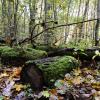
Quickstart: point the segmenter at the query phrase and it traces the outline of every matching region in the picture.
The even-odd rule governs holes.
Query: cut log
[[[26,64],[22,70],[21,73],[21,82],[26,83],[30,83],[30,84],[33,89],[38,91],[41,90],[44,84],[44,80],[42,71],[38,68],[36,64],[34,63],[31,64],[31,63],[27,64]]]
[[[33,86],[35,86],[35,88],[41,87],[41,84],[42,86],[44,82],[46,84],[44,85],[51,86],[52,86],[55,81],[56,80],[60,78],[63,78],[66,73],[71,71],[73,69],[79,66],[79,64],[77,60],[73,57],[69,56],[64,56],[62,57],[53,57],[41,59],[37,60],[31,61],[28,62],[27,66],[23,67],[21,75],[21,80],[24,82],[28,82]],[[41,76],[42,75],[44,76]],[[37,85],[34,85],[35,84]]]

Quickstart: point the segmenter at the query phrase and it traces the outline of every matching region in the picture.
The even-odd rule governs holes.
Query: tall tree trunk
[[[45,22],[47,22],[48,17],[47,16],[47,10],[48,12],[47,5],[47,0],[44,0],[44,8],[45,16],[44,23],[45,23],[44,26],[44,31],[47,27],[47,24]],[[48,45],[48,38],[47,40],[48,36],[48,32],[46,31],[44,34],[44,44]]]
[[[68,5],[66,17],[67,17],[66,22],[67,25],[68,23],[69,18],[68,20],[69,17],[69,13],[71,5],[72,0],[68,0],[68,4],[66,5]],[[64,44],[65,43],[66,45],[67,38],[69,34],[69,26],[66,26],[65,29],[64,33],[65,31],[64,35],[65,34]]]
[[[98,18],[96,23],[95,32],[95,46],[97,46],[99,41],[98,40],[98,36],[100,24],[100,0],[98,0],[97,5],[97,18]]]
[[[35,35],[35,30],[34,32],[32,31],[35,24],[35,17],[36,9],[35,4],[36,6],[36,0],[29,0],[29,6],[30,12],[30,16],[29,29],[29,34],[31,34],[31,42],[33,45],[33,40],[32,39],[34,33]]]
[[[19,0],[15,0],[15,4],[14,11],[15,9],[14,14],[14,37],[16,40],[17,30],[17,14],[18,8]]]
[[[12,1],[8,0],[8,28],[6,36],[6,43],[11,46],[11,41],[13,37],[14,33],[13,19],[13,12],[14,14],[13,9],[14,11],[13,6],[14,6]]]
[[[7,32],[7,1],[5,0],[1,0],[2,6],[2,19],[3,27],[3,31],[2,31],[6,36]]]
[[[83,22],[80,26],[79,37],[79,43],[82,38],[83,40],[84,35],[83,30],[84,23]],[[84,22],[85,20],[88,9],[89,5],[89,0],[87,0],[85,6],[85,8],[82,21]]]
[[[51,4],[47,1],[49,0],[44,0],[44,28],[43,26],[44,30],[48,28],[49,27],[49,23],[45,23],[47,22],[53,19],[50,18],[52,18],[50,14],[48,14],[48,12],[51,8]],[[44,36],[44,44],[46,44],[46,46],[49,46],[49,42],[50,38],[49,31],[45,31]]]
[[[24,34],[26,31],[25,32],[26,29],[26,6],[24,9]]]

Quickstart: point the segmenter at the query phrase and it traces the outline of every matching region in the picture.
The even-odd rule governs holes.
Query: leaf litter
[[[54,83],[54,88],[50,89],[51,88],[46,88],[45,90],[41,91],[37,94],[31,89],[30,85],[24,85],[19,82],[20,78],[21,67],[14,67],[10,68],[5,68],[0,71],[0,100],[30,100],[28,99],[35,100],[100,100],[100,70],[97,69],[87,68],[80,69],[80,68],[75,69],[69,73],[66,73],[64,79],[62,79],[56,80],[55,85]],[[41,99],[42,98],[44,99]]]

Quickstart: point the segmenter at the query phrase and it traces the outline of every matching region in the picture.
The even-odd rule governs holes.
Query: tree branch
[[[82,24],[82,23],[94,21],[100,19],[100,18],[95,18],[97,19],[92,19],[84,21],[74,23],[64,24],[59,25],[52,27],[50,27],[42,31],[31,38],[30,37],[23,40],[24,41],[19,42],[19,44],[21,44],[25,42],[30,41],[30,40],[35,38],[43,33],[48,30],[57,28],[61,27],[74,25],[77,24]],[[33,32],[35,28],[37,25],[41,25],[40,24],[36,24],[33,29]]]

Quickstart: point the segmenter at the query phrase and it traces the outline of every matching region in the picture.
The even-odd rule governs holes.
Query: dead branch
[[[57,28],[67,26],[75,25],[76,24],[80,24],[88,22],[95,21],[99,19],[100,19],[100,18],[95,18],[97,19],[92,19],[79,22],[71,23],[67,24],[63,24],[52,27],[50,27],[44,30],[32,37],[26,38],[22,41],[18,43],[21,44],[25,42],[30,41],[30,40],[35,38],[43,33],[48,30]],[[41,24],[39,23],[40,24],[36,24],[33,29],[32,32],[33,32],[36,26]]]

